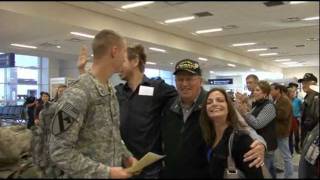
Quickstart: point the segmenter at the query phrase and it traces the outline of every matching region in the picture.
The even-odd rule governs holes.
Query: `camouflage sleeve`
[[[51,159],[56,166],[69,176],[73,178],[109,178],[109,167],[106,166],[92,159],[78,151],[75,147],[78,139],[79,132],[83,124],[84,118],[84,112],[86,112],[88,100],[85,92],[79,89],[75,88],[71,88],[65,91],[62,97],[59,99],[56,112],[51,124],[51,132],[52,134],[50,140],[50,155]],[[58,124],[58,128],[56,128],[56,124]]]
[[[41,165],[41,159],[43,152],[43,144],[42,139],[43,135],[42,130],[40,127],[35,127],[32,131],[32,138],[31,142],[32,156],[33,163],[40,167]]]

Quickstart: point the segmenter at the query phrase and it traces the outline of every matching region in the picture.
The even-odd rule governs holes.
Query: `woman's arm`
[[[264,127],[273,120],[276,116],[276,112],[275,107],[271,104],[267,104],[260,112],[257,117],[254,116],[250,113],[248,113],[245,115],[245,119],[249,125],[253,127],[255,129],[260,129]]]

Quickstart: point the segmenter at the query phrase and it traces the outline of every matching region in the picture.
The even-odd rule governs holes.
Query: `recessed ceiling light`
[[[293,64],[297,64],[298,62],[293,61],[291,62],[283,62],[282,64],[286,65]]]
[[[210,74],[216,73],[214,71],[210,71]]]
[[[288,67],[296,67],[303,66],[303,64],[289,64]]]
[[[308,3],[306,1],[290,1],[289,4],[297,4]]]
[[[198,59],[202,61],[208,61],[208,59],[207,58],[199,57]]]
[[[146,62],[146,64],[152,65],[156,65],[156,63],[154,62]]]
[[[266,48],[260,48],[258,49],[249,49],[246,51],[251,52],[264,51],[269,50]]]
[[[13,46],[26,48],[37,49],[37,47],[35,46],[31,46],[29,45],[19,44],[14,43],[9,45]]]
[[[57,46],[55,47],[60,49],[61,47],[62,46],[57,45],[59,46]]]
[[[127,9],[137,7],[148,5],[154,3],[154,1],[144,1],[140,2],[132,3],[125,5],[121,6],[122,9]]]
[[[308,21],[315,20],[319,20],[319,16],[314,16],[316,17],[308,17],[301,20]]]
[[[236,67],[236,65],[234,64],[226,64],[231,67]]]
[[[170,65],[173,65],[175,63],[171,62]]]
[[[259,54],[259,56],[269,56],[278,55],[278,53],[262,53],[264,54]]]
[[[256,69],[252,68],[251,67],[250,71],[256,71]]]
[[[320,39],[318,38],[309,38],[305,40],[309,41],[318,41]]]
[[[69,33],[75,35],[89,38],[93,39],[95,37],[92,35],[78,32],[71,32]]]
[[[95,55],[91,54],[91,58],[92,57]]]
[[[124,9],[116,8],[114,9],[121,12],[125,12],[125,10]]]
[[[284,62],[291,61],[291,59],[277,59],[273,61],[277,62]]]
[[[257,43],[249,42],[251,43],[240,43],[232,44],[233,47],[245,46],[254,45]]]
[[[171,23],[179,22],[192,20],[195,19],[195,16],[187,16],[189,17],[185,17],[170,19],[163,21],[168,24]]]
[[[218,32],[224,30],[221,28],[216,28],[212,29],[200,30],[196,31],[197,34],[209,33],[214,32]]]
[[[151,47],[148,49],[159,52],[164,52],[165,54],[166,50],[152,47]]]

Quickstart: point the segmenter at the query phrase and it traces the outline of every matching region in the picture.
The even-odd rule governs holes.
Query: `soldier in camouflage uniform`
[[[64,172],[63,177],[82,178],[128,178],[133,175],[121,167],[122,163],[126,168],[136,162],[121,140],[119,129],[119,106],[114,91],[109,83],[106,83],[113,73],[118,73],[126,56],[126,44],[122,37],[112,31],[106,30],[102,30],[95,36],[92,46],[94,56],[92,72],[81,75],[78,80],[67,89],[58,101],[54,117],[51,125],[50,152],[50,156],[53,163]]]
[[[42,171],[43,175],[43,177],[49,178],[53,178],[58,176],[61,172],[59,170],[55,169],[51,162],[50,164],[49,146],[50,134],[51,134],[50,129],[50,125],[54,114],[56,109],[56,103],[52,102],[49,102],[45,103],[42,111],[40,112],[39,117],[40,120],[39,125],[33,133],[32,148],[33,152],[32,155],[33,159],[33,163],[37,165]]]

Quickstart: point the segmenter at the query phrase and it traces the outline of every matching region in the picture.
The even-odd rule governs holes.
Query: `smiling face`
[[[226,98],[223,93],[222,93],[219,91],[214,91],[212,92],[211,92],[209,96],[208,96],[206,108],[208,116],[213,122],[217,119],[222,119],[226,122],[229,111],[228,110],[228,106]]]
[[[202,81],[201,76],[191,74],[191,73],[183,71],[182,71],[176,74],[176,84],[177,90],[180,96],[183,101],[194,101],[199,94],[201,90]]]

